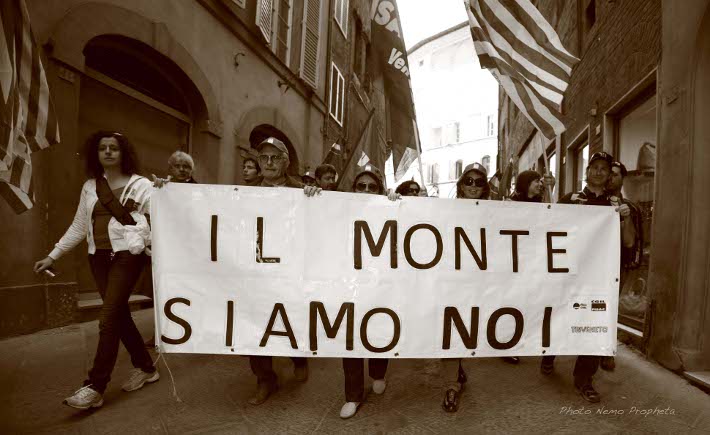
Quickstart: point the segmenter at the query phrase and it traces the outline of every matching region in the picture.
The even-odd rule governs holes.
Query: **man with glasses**
[[[283,142],[273,137],[269,137],[257,145],[258,157],[258,162],[261,169],[262,177],[261,186],[266,187],[284,187],[303,188],[303,183],[297,179],[285,173],[290,163],[289,152],[287,148]]]
[[[258,160],[261,170],[263,179],[260,185],[266,187],[284,187],[303,188],[303,183],[285,173],[289,165],[289,151],[283,142],[271,136],[260,143],[256,148],[258,152]],[[271,394],[278,389],[278,378],[273,369],[271,356],[249,356],[251,370],[257,377],[257,390],[254,396],[248,402],[253,405],[259,405],[265,402]],[[294,376],[297,381],[304,382],[308,377],[308,366],[306,358],[298,357],[291,357],[294,364]]]
[[[613,204],[606,190],[612,169],[613,159],[611,155],[605,152],[597,152],[592,155],[586,170],[586,185],[582,191],[568,194],[561,198],[557,203],[564,204],[573,204],[603,206],[612,206]],[[595,404],[600,401],[600,395],[592,386],[593,376],[599,368],[600,356],[583,355],[577,357],[573,373],[575,387],[584,399]],[[633,228],[629,228],[630,219],[627,219],[631,212],[629,205],[621,204],[616,209],[621,217],[622,246],[632,246],[634,241]],[[540,371],[547,376],[553,372],[555,356],[543,356]]]

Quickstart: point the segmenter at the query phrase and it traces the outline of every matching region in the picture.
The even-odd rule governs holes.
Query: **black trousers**
[[[259,385],[264,384],[275,386],[277,382],[277,376],[273,369],[272,356],[257,356],[251,355],[249,358],[250,366],[253,372],[257,377],[257,381]],[[307,365],[307,358],[301,357],[291,357],[295,367],[302,367]]]
[[[99,327],[99,340],[92,368],[84,385],[90,385],[100,393],[104,392],[108,383],[117,358],[120,341],[130,354],[133,366],[151,374],[155,370],[152,359],[145,347],[143,340],[132,318],[128,303],[133,288],[145,264],[144,254],[134,255],[127,251],[121,251],[112,256],[110,250],[100,249],[94,254],[89,256],[89,261],[94,278],[103,302],[100,314]]]
[[[347,402],[362,402],[364,398],[364,359],[360,358],[342,358],[343,366],[345,386],[345,394]],[[369,375],[372,379],[379,380],[384,379],[388,365],[388,359],[368,359],[368,369]]]
[[[591,382],[593,375],[597,372],[600,363],[601,357],[597,356],[577,356],[573,374],[575,381],[575,385],[582,386],[586,383]],[[554,362],[555,356],[543,356],[543,363],[546,363],[550,364]]]

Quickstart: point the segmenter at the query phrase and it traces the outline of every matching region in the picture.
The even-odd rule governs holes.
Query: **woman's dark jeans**
[[[342,358],[345,386],[345,394],[347,402],[362,402],[364,398],[364,366],[365,360],[361,358]],[[388,365],[388,359],[368,359],[368,368],[369,376],[375,380],[384,380]]]
[[[112,256],[110,250],[100,249],[94,254],[89,256],[89,263],[100,294],[103,300],[103,305],[101,309],[99,325],[99,340],[93,366],[84,385],[91,385],[97,392],[104,393],[117,358],[119,347],[119,341],[123,343],[130,355],[133,366],[151,374],[155,370],[152,359],[144,345],[144,342],[132,318],[128,303],[132,290],[146,263],[145,254],[133,255],[128,251],[119,251]]]

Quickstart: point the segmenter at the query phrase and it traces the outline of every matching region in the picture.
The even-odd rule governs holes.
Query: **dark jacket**
[[[303,188],[304,184],[296,178],[286,174],[284,184],[280,186],[273,186],[269,184],[265,184],[263,177],[260,177],[260,182],[257,186],[270,187],[282,187],[299,188]]]

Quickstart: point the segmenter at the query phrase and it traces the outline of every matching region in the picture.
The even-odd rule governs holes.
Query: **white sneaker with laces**
[[[153,373],[149,373],[145,372],[139,368],[134,368],[131,373],[129,379],[122,385],[122,389],[128,392],[137,390],[143,387],[147,383],[151,383],[156,381],[160,378],[159,374],[157,370]]]
[[[101,394],[89,386],[84,386],[78,390],[71,396],[65,399],[62,403],[74,408],[84,410],[91,408],[100,408],[103,404],[103,399]]]
[[[346,419],[352,417],[357,411],[360,404],[360,402],[346,402],[341,409],[340,413],[340,417],[344,419]]]
[[[387,385],[386,380],[382,379],[383,380],[374,380],[373,383],[372,388],[374,393],[379,395],[384,393]]]

